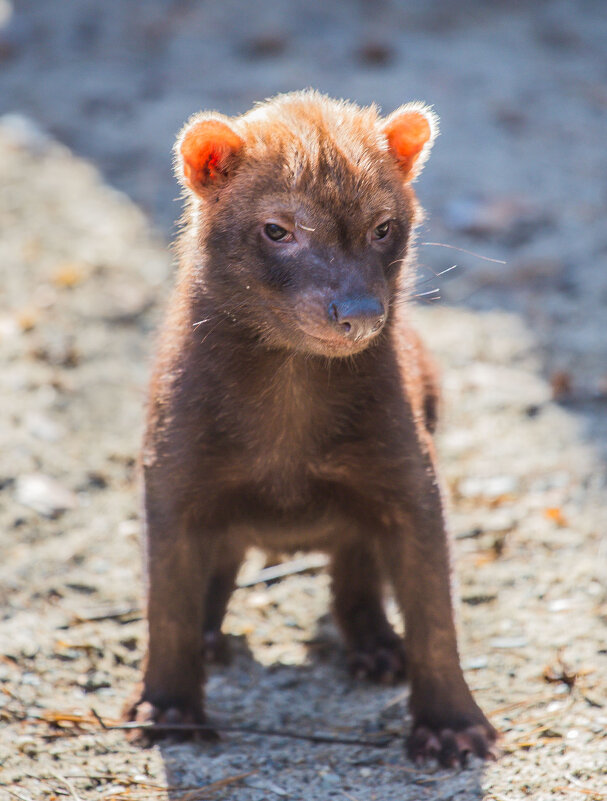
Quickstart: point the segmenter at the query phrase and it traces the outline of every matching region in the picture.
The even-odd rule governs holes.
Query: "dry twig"
[[[238,582],[238,587],[243,588],[250,587],[289,576],[324,568],[329,563],[325,554],[311,554],[306,556],[292,560],[287,561],[261,569],[252,579],[242,582]]]
[[[348,738],[325,734],[300,733],[285,729],[261,728],[241,725],[221,724],[206,724],[138,722],[131,722],[102,726],[106,730],[140,730],[150,732],[218,732],[244,734],[271,737],[283,737],[291,739],[303,740],[318,744],[334,744],[360,746],[379,748],[385,748],[393,741],[394,737],[383,737],[375,739]]]
[[[602,799],[607,798],[607,793],[589,788],[563,785],[552,788],[552,793],[559,792],[573,792],[580,793],[584,795],[588,795],[596,799]]]
[[[179,797],[178,801],[201,801],[208,796],[209,793],[214,793],[228,785],[241,781],[257,772],[258,771],[250,771],[250,772],[239,774],[233,776],[218,780],[202,787],[187,791]]]
[[[394,740],[394,736],[388,735],[376,738],[343,737],[327,734],[302,733],[286,729],[260,728],[249,726],[218,723],[212,724],[163,723],[147,722],[106,722],[95,709],[91,709],[91,716],[70,713],[46,712],[39,718],[30,719],[30,722],[44,722],[54,725],[68,722],[78,729],[73,734],[77,736],[94,733],[89,729],[82,729],[83,725],[94,725],[95,721],[103,731],[125,731],[138,730],[150,732],[220,732],[252,735],[267,737],[281,737],[306,741],[318,744],[363,746],[374,748],[385,748]]]
[[[69,780],[65,777],[58,773],[53,772],[51,775],[62,784],[65,786],[74,800],[75,801],[82,801],[82,800]]]

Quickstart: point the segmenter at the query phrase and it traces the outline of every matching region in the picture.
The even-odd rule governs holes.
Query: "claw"
[[[492,727],[476,724],[459,731],[448,728],[444,728],[434,731],[427,726],[422,725],[415,727],[409,739],[408,750],[410,756],[418,766],[428,759],[436,759],[441,765],[451,768],[465,765],[470,754],[486,759],[495,760],[499,757],[500,753],[495,743],[496,734]]]
[[[204,647],[203,645],[205,660],[211,664],[226,665],[230,663],[232,657],[230,645],[227,637],[220,631],[208,631],[204,633]]]
[[[452,768],[456,766],[460,760],[460,751],[455,733],[449,729],[445,729],[440,734],[441,747],[438,759],[441,765]]]
[[[405,679],[406,671],[406,665],[403,645],[400,639],[395,638],[393,643],[377,645],[373,648],[353,650],[349,658],[349,670],[356,679],[368,679],[384,685],[391,686]]]
[[[192,708],[177,706],[160,707],[146,700],[137,700],[125,709],[124,716],[126,720],[142,724],[151,723],[169,726],[183,724],[205,724],[205,718],[200,708],[196,709],[197,705],[192,703]],[[214,741],[218,739],[217,733],[212,728],[201,730],[187,730],[153,729],[145,727],[140,729],[133,729],[127,736],[130,741],[143,746],[148,746],[157,740],[163,738],[172,738],[180,741],[188,739]]]

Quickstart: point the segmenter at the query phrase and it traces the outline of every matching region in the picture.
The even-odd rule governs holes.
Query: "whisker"
[[[435,274],[437,278],[457,268],[458,264],[453,264],[453,265]]]
[[[441,300],[440,290],[439,288],[435,288],[427,292],[415,294],[406,291],[396,292],[395,294],[389,303],[389,309],[411,303],[418,299],[427,304]]]
[[[198,326],[208,322],[210,322],[218,318],[217,323],[209,329],[199,344],[203,344],[211,333],[216,330],[225,318],[226,316],[230,317],[238,310],[243,308],[247,305],[247,301],[245,300],[228,310],[223,310],[223,312],[218,312],[217,314],[193,324],[193,325],[196,330]]]
[[[216,325],[210,328],[210,329],[206,334],[201,341],[201,346],[205,342],[209,335],[221,324],[222,320],[221,317],[216,324]]]
[[[419,245],[424,246],[436,246],[455,250],[489,262],[505,265],[507,262],[503,260],[487,257],[469,250],[448,244],[435,242],[420,242]]]
[[[431,270],[433,276],[429,276],[420,281],[420,286],[421,286],[432,281],[436,278],[438,278],[451,271],[457,268],[460,265],[454,264],[449,267],[437,273]],[[427,266],[426,264],[422,266]]]

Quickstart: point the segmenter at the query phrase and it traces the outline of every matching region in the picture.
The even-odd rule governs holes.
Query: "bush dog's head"
[[[403,106],[386,118],[380,118],[375,107],[361,109],[354,104],[335,101],[312,91],[277,96],[235,120],[216,113],[199,113],[189,120],[176,142],[177,175],[189,194],[189,224],[184,235],[184,246],[194,248],[194,263],[201,272],[201,285],[218,308],[267,345],[329,356],[349,356],[369,345],[385,325],[397,288],[398,276],[418,207],[410,184],[423,165],[436,134],[436,116],[419,102]]]

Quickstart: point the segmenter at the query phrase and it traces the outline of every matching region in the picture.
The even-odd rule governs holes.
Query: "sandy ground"
[[[28,799],[329,799],[599,799],[607,796],[607,619],[604,461],[607,454],[607,263],[606,213],[607,16],[600,2],[520,4],[272,3],[202,3],[97,4],[87,1],[21,7],[0,29],[0,319],[1,388],[0,517],[0,797]],[[419,238],[472,250],[506,265],[434,246],[420,245],[420,293],[439,287],[443,301],[411,309],[442,365],[446,405],[439,441],[451,501],[461,605],[461,647],[468,680],[503,735],[504,758],[456,772],[415,768],[402,753],[406,688],[375,688],[348,678],[343,651],[327,613],[329,587],[322,570],[236,591],[224,628],[233,635],[236,657],[228,669],[214,670],[208,683],[209,709],[224,724],[365,739],[369,745],[329,745],[257,734],[225,733],[219,745],[169,744],[143,751],[127,744],[122,731],[103,731],[92,711],[111,724],[137,678],[146,635],[141,615],[136,462],[148,360],[172,267],[164,241],[178,212],[169,166],[172,137],[186,116],[202,106],[236,113],[267,94],[308,84],[390,110],[411,97],[433,102],[442,118],[442,135],[418,189],[429,216]],[[43,130],[98,166],[99,172],[44,135]],[[254,553],[242,578],[254,576],[262,563]],[[458,268],[437,280],[432,275],[457,262]]]

